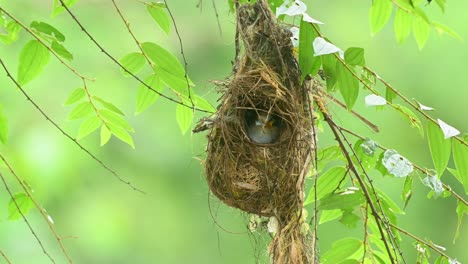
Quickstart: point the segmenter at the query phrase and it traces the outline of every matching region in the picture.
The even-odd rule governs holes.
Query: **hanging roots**
[[[312,263],[313,258],[311,235],[302,212],[304,196],[303,192],[305,176],[309,172],[314,146],[312,127],[312,115],[308,92],[312,82],[306,80],[302,86],[300,72],[293,51],[290,30],[278,24],[266,1],[260,0],[253,5],[247,4],[239,7],[237,11],[237,24],[239,36],[243,42],[243,53],[234,66],[234,76],[220,84],[223,95],[208,136],[207,158],[205,163],[207,180],[210,190],[222,201],[228,205],[250,213],[268,217],[276,217],[279,225],[269,249],[270,255],[273,263]],[[266,144],[257,143],[249,137],[247,128],[249,117],[253,112],[256,116],[261,114],[275,118],[279,135],[273,142]]]

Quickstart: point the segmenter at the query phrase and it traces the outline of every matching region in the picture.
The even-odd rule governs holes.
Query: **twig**
[[[26,26],[13,16],[0,6],[0,10],[19,25],[38,41],[41,44],[52,54],[65,66],[75,75],[84,80],[90,80],[94,81],[92,78],[86,77],[78,72],[77,70],[72,67],[67,63],[53,50],[40,39],[30,28]]]
[[[179,42],[180,50],[181,55],[184,63],[184,77],[186,81],[188,94],[188,97],[192,106],[192,110],[196,110],[194,108],[195,106],[192,98],[190,84],[188,77],[188,64],[185,55],[181,36],[180,35],[175,19],[168,5],[166,0],[163,0],[165,4],[167,10],[170,16],[173,23],[176,34]]]
[[[6,262],[7,264],[11,264],[11,263],[6,254],[0,249],[0,254]]]
[[[361,209],[361,213],[362,213],[364,219],[363,220],[363,228],[364,232],[363,245],[363,254],[362,258],[361,263],[364,263],[365,262],[366,252],[367,251],[369,235],[367,230],[368,220],[368,205],[366,205],[364,212],[365,210],[364,214]]]
[[[215,14],[216,18],[219,31],[220,35],[222,35],[222,29],[219,16],[215,1],[216,0],[212,0],[212,4]]]
[[[14,204],[21,216],[30,230],[32,234],[40,246],[44,254],[49,258],[52,263],[56,263],[55,261],[45,248],[42,242],[34,230],[22,211],[20,207],[8,185],[3,175],[3,174],[0,173],[0,177],[3,183],[5,188]],[[27,197],[31,198],[29,195]],[[2,158],[3,160],[3,155]],[[3,251],[2,254],[3,256]]]
[[[403,229],[398,226],[391,223],[390,224],[391,226],[401,233],[407,236],[412,238],[420,243],[425,245],[427,246],[436,252],[440,255],[448,259],[452,259],[451,258],[431,243],[427,242],[423,240]]]
[[[159,92],[147,84],[140,78],[130,71],[125,67],[115,58],[107,51],[105,50],[103,46],[96,41],[92,35],[88,32],[70,9],[64,4],[63,0],[59,0],[61,4],[65,9],[72,19],[84,33],[100,50],[106,56],[123,70],[131,76],[137,81],[148,89],[162,97],[172,102],[197,111],[210,114],[214,112],[205,110],[195,107],[187,105],[180,101],[178,101],[166,95]]]
[[[436,121],[426,113],[423,111],[416,105],[391,86],[388,82],[384,81],[381,77],[365,65],[364,69],[376,77],[380,81],[388,88],[407,103],[413,108],[421,114],[428,120],[438,125],[437,121]],[[336,58],[353,76],[356,79],[369,91],[376,95],[380,95],[380,93],[368,84],[352,70],[348,64],[336,53],[333,54]],[[399,112],[407,116],[408,114],[403,112],[394,104],[388,101],[387,104]],[[458,141],[464,145],[468,147],[468,143],[459,137],[453,137]],[[316,32],[320,37],[324,37],[319,30],[314,24],[311,24]]]
[[[378,126],[374,124],[370,121],[355,111],[353,110],[349,111],[357,118],[364,123],[375,132],[379,133],[379,129]],[[327,95],[333,102],[337,104],[341,107],[345,109],[347,109],[346,105],[334,97],[330,95]]]
[[[51,232],[52,232],[56,239],[60,247],[62,252],[67,259],[69,263],[73,262],[70,257],[65,248],[62,242],[62,238],[60,237],[55,229],[49,219],[49,217],[45,211],[33,197],[30,190],[29,190],[28,186],[26,186],[24,182],[16,173],[13,169],[11,165],[9,164],[4,156],[0,154],[1,159],[7,167],[12,175],[13,175],[22,188],[23,190],[26,194],[31,200],[39,211],[43,219],[47,224]]]
[[[48,121],[65,136],[72,141],[83,151],[89,156],[97,162],[105,169],[113,175],[117,179],[121,182],[129,186],[134,190],[145,194],[145,192],[135,187],[131,182],[127,181],[122,178],[113,170],[98,158],[82,145],[74,138],[66,132],[54,121],[40,108],[38,104],[36,104],[24,90],[20,84],[13,78],[8,69],[0,57],[0,63],[4,69],[6,73],[8,78],[13,82],[25,97],[41,114],[44,118]]]
[[[468,206],[468,202],[462,197],[454,191],[452,189],[450,186],[444,183],[442,183],[445,190],[449,191],[449,192],[453,195],[461,202],[467,206]],[[339,129],[357,138],[365,140],[366,138],[348,129],[341,126],[338,126]],[[425,169],[416,164],[412,163],[411,163],[413,167],[422,173],[426,175],[427,175],[427,169]],[[379,144],[379,148],[383,150],[384,151],[388,150],[388,148],[384,147]]]
[[[375,72],[366,66],[363,68],[374,76],[383,84],[394,93],[403,100],[414,109],[417,111],[427,119],[438,126],[439,126],[438,122],[435,120],[425,112],[422,110],[413,102],[404,96],[397,90],[384,80]],[[464,145],[468,147],[468,142],[465,142],[462,138],[458,137],[454,137],[455,139]]]
[[[141,44],[138,40],[133,32],[130,27],[130,24],[126,19],[115,1],[116,0],[111,0],[117,12],[124,23],[128,31],[132,38],[135,42],[143,55],[147,61],[149,65],[153,68],[154,64],[148,57],[144,51]]]
[[[335,139],[338,143],[346,159],[351,170],[356,177],[359,182],[367,201],[370,206],[372,214],[375,219],[383,242],[387,251],[387,253],[392,263],[396,263],[389,245],[382,227],[381,225],[383,222],[377,210],[372,201],[370,194],[367,189],[366,185],[362,179],[359,175],[359,173],[346,149],[345,145],[342,140],[338,132],[335,124],[329,115],[321,101],[317,101],[317,106],[318,104],[320,110],[324,116],[324,120],[328,123],[331,130],[335,137]]]

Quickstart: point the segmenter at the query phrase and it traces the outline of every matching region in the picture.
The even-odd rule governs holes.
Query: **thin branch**
[[[121,177],[113,170],[93,154],[89,150],[79,143],[77,139],[74,138],[66,132],[54,121],[40,108],[38,104],[36,104],[24,90],[20,84],[13,78],[8,69],[0,57],[0,63],[4,69],[8,78],[12,81],[25,97],[41,114],[44,118],[48,121],[65,136],[69,139],[84,152],[98,163],[105,169],[113,175],[116,179],[132,188],[134,190],[145,194],[145,192],[137,188],[130,182],[125,180]]]
[[[383,222],[378,212],[376,207],[374,205],[371,197],[364,182],[360,176],[359,178],[359,173],[346,149],[346,147],[341,138],[338,132],[335,124],[330,117],[323,104],[319,99],[317,104],[324,117],[324,120],[328,123],[331,130],[335,137],[335,139],[338,143],[346,159],[351,170],[355,175],[360,184],[362,190],[366,198],[367,202],[370,206],[372,214],[375,219],[383,242],[387,251],[387,253],[392,263],[396,263],[382,227],[381,225]]]
[[[353,155],[357,160],[360,167],[368,181],[371,189],[381,212],[383,217],[383,222],[391,241],[393,249],[396,255],[396,250],[398,250],[398,252],[402,259],[403,263],[407,263],[406,262],[400,249],[397,240],[396,242],[396,238],[388,225],[390,222],[387,216],[385,215],[382,204],[379,197],[373,184],[373,181],[368,174],[365,169],[362,163],[352,145],[347,138],[343,133],[340,129],[339,131],[340,133],[342,138],[348,145]],[[355,176],[359,179],[361,176],[357,175]],[[339,127],[338,126],[333,122],[336,126],[337,129]]]
[[[442,183],[445,190],[449,191],[451,194],[455,196],[457,200],[458,200],[467,206],[468,206],[468,202],[460,195],[454,191],[452,189],[448,184]],[[346,128],[339,126],[338,125],[339,130],[341,130],[357,138],[365,140],[366,138]],[[428,169],[423,168],[416,164],[411,162],[412,166],[417,170],[426,175],[429,173],[427,173]],[[389,149],[379,144],[379,148],[385,151]]]
[[[30,230],[32,234],[40,246],[44,254],[49,258],[52,263],[56,263],[55,261],[45,248],[42,242],[34,230],[24,214],[21,209],[6,181],[3,175],[3,174],[0,173],[0,177],[2,181],[5,188],[19,213],[26,224]],[[29,198],[33,201],[34,201],[31,196],[27,193]],[[3,156],[1,156],[2,158],[3,160]]]
[[[391,226],[398,231],[403,234],[407,236],[412,238],[420,243],[425,245],[427,246],[436,252],[440,255],[448,259],[452,259],[438,248],[431,243],[419,238],[416,236],[405,230],[396,225],[390,223]]]
[[[23,190],[26,194],[31,200],[39,211],[43,219],[47,224],[51,232],[52,232],[56,239],[60,247],[62,252],[67,259],[69,263],[73,262],[70,257],[65,248],[62,242],[62,238],[60,237],[49,219],[49,217],[45,210],[39,204],[33,197],[29,188],[25,184],[23,180],[19,177],[13,169],[11,165],[7,162],[6,158],[1,154],[0,155],[1,159],[7,167],[10,172],[15,178],[22,188]]]
[[[188,97],[190,101],[192,106],[192,110],[194,110],[194,103],[192,98],[191,93],[190,83],[188,77],[188,64],[185,55],[181,36],[178,29],[175,19],[168,5],[166,0],[163,0],[165,4],[167,10],[170,16],[173,23],[176,34],[179,42],[180,50],[184,64],[184,76],[186,81],[188,94]]]
[[[75,75],[84,80],[92,80],[93,82],[93,79],[85,76],[81,74],[75,69],[72,67],[66,62],[53,50],[45,43],[28,27],[22,23],[17,19],[0,6],[0,10],[19,25],[38,41],[41,44],[52,54],[67,68]]]
[[[0,254],[6,262],[7,264],[11,264],[11,263],[6,254],[0,249]]]
[[[362,258],[361,263],[364,263],[368,246],[369,246],[369,250],[370,252],[369,240],[369,235],[367,230],[368,222],[368,204],[367,206],[366,204],[365,209],[363,213],[361,208],[361,213],[363,216],[363,228],[364,232],[363,245],[363,254]]]
[[[413,102],[404,96],[387,82],[380,77],[377,73],[366,66],[363,68],[374,76],[383,84],[394,93],[403,100],[414,109],[417,111],[427,119],[438,126],[439,126],[438,122],[435,120],[425,112]],[[468,147],[468,142],[465,142],[462,138],[458,137],[454,137],[455,139],[464,145]]]
[[[370,121],[355,111],[353,110],[352,110],[349,112],[365,124],[375,132],[378,133],[379,131],[379,130],[378,126],[374,124]],[[347,109],[346,105],[334,97],[330,95],[327,95],[327,97],[331,98],[332,101],[337,104],[341,107],[345,109]]]
[[[215,14],[216,18],[219,31],[220,35],[222,35],[222,29],[219,16],[217,8],[215,1],[216,0],[212,0],[212,4]]]
[[[71,11],[64,3],[63,0],[59,0],[61,4],[65,9],[72,19],[89,39],[93,42],[95,46],[99,48],[102,53],[106,56],[123,70],[131,76],[137,81],[148,89],[162,97],[172,102],[197,111],[210,114],[214,112],[205,110],[188,105],[187,105],[180,101],[174,99],[166,95],[159,92],[147,84],[140,78],[130,71],[125,67],[115,58],[107,51],[106,51],[102,45],[97,42],[91,34],[87,31],[83,25]]]
[[[130,27],[130,24],[126,19],[115,1],[116,0],[111,0],[115,8],[121,19],[124,23],[128,31],[132,38],[135,42],[143,55],[147,61],[151,68],[154,68],[154,64],[148,57],[144,51],[142,46],[140,42],[138,40],[133,32]]]
[[[389,83],[385,81],[377,74],[368,67],[362,67],[367,71],[376,77],[380,81],[388,88],[412,107],[430,121],[438,125],[437,121],[436,121],[426,113],[419,108],[419,107],[404,96],[389,84]],[[358,80],[365,88],[371,92],[376,95],[381,95],[378,91],[373,88],[354,72],[346,62],[336,53],[333,54],[339,62],[352,74],[354,78]],[[404,112],[402,112],[400,108],[399,108],[394,104],[390,102],[386,103],[397,111],[407,116],[409,115]],[[458,141],[464,145],[468,147],[468,143],[459,137],[453,137]],[[324,37],[316,26],[317,25],[311,24],[316,32],[320,37]]]

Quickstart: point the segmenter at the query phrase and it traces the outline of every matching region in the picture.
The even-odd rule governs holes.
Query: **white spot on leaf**
[[[382,160],[382,163],[388,171],[391,174],[397,177],[405,177],[410,174],[413,170],[414,169],[412,164],[407,159],[400,155],[397,151],[388,149],[390,150],[385,151],[384,156]]]
[[[433,108],[422,104],[417,101],[416,102],[418,103],[420,110],[427,111],[431,111],[435,109]]]
[[[340,55],[340,57],[344,57],[344,54],[342,50],[334,45],[328,42],[324,39],[320,37],[318,37],[314,39],[313,44],[314,52],[314,56],[319,56],[328,54],[332,54],[338,52]]]
[[[427,176],[422,180],[424,185],[425,185],[431,189],[435,192],[436,197],[440,195],[444,190],[442,183],[437,176]]]
[[[460,134],[460,131],[455,128],[451,126],[439,119],[437,119],[439,126],[442,130],[444,135],[445,140],[446,139],[456,136]]]
[[[276,15],[277,17],[281,15],[286,15],[290,16],[301,15],[306,12],[307,8],[306,4],[299,0],[295,0],[291,5],[289,0],[286,0],[281,6],[276,9]]]
[[[291,27],[293,28],[290,28],[290,30],[292,34],[291,40],[293,44],[294,47],[298,47],[299,45],[299,28],[295,27]]]
[[[365,102],[366,106],[377,106],[386,105],[387,102],[386,99],[380,96],[373,94],[371,94],[365,97]]]
[[[309,23],[316,24],[324,24],[324,23],[311,17],[306,13],[301,14],[303,15],[303,20]]]

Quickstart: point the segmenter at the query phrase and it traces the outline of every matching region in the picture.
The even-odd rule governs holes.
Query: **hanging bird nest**
[[[305,177],[309,170],[314,146],[312,123],[312,115],[308,91],[312,82],[306,81],[301,85],[301,75],[295,58],[289,29],[280,25],[264,0],[258,0],[254,5],[247,4],[237,8],[237,31],[243,43],[243,52],[235,63],[233,76],[221,84],[222,97],[208,136],[207,158],[205,163],[207,181],[211,192],[226,204],[246,212],[268,217],[276,217],[279,224],[277,232],[270,247],[270,254],[274,263],[311,263],[311,254],[307,250],[311,251],[310,234],[304,230],[302,210],[304,196],[303,191]],[[275,134],[269,138],[268,142],[259,142],[250,133],[250,126],[256,123],[251,119],[266,115],[274,124]]]

